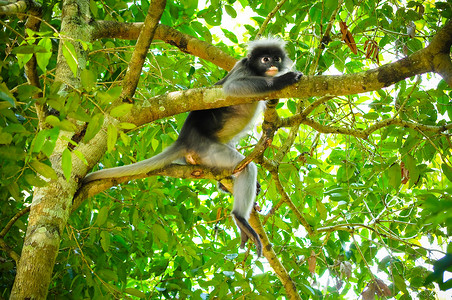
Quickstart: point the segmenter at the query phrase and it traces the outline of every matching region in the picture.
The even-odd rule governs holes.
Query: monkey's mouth
[[[265,75],[273,77],[274,76],[279,72],[277,71],[279,71],[277,67],[272,66],[272,67],[269,68],[265,73]]]

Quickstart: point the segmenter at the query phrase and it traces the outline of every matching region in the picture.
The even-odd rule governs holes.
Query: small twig
[[[281,0],[275,7],[267,16],[259,30],[256,36],[256,39],[258,39],[261,37],[269,22],[274,16],[276,13],[282,6],[286,1],[287,0]]]
[[[30,211],[30,207],[25,207],[20,211],[15,214],[6,225],[2,230],[0,233],[0,238],[4,238],[7,233],[13,225],[20,217],[24,215]]]

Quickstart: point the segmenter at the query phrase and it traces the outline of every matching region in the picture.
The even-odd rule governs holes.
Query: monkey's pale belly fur
[[[262,111],[264,107],[265,103],[262,101],[234,106],[235,113],[224,123],[223,128],[220,129],[216,136],[218,137],[219,142],[224,143],[236,142],[241,138],[248,133],[248,132],[254,125],[256,119]]]

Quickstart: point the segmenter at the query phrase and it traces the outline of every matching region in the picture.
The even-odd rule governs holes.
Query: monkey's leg
[[[243,248],[249,238],[254,242],[257,248],[258,257],[262,255],[262,245],[259,237],[255,231],[247,221],[254,205],[254,201],[256,193],[256,185],[255,185],[257,177],[257,168],[254,163],[249,163],[246,168],[236,175],[234,182],[234,206],[232,214],[234,215],[237,224],[241,230],[241,243],[240,247]],[[243,201],[240,199],[246,199]]]
[[[261,256],[262,252],[262,244],[258,235],[248,222],[249,217],[254,204],[256,194],[257,168],[254,163],[250,163],[240,172],[234,175],[235,176],[233,189],[234,203],[232,213],[241,232],[241,247],[243,248],[249,237],[255,243],[258,256]],[[201,161],[203,165],[224,168],[228,168],[232,171],[240,161],[241,162],[245,157],[233,148],[227,145],[218,143],[213,143],[208,147],[204,148],[200,155]]]

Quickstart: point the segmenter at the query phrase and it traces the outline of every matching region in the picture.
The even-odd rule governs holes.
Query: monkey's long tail
[[[87,183],[96,180],[100,179],[113,178],[117,178],[125,176],[130,176],[148,173],[148,172],[162,168],[166,166],[179,159],[184,157],[184,148],[176,142],[172,145],[167,148],[161,153],[150,158],[139,162],[128,165],[106,169],[100,170],[89,174],[83,179],[83,183]]]

